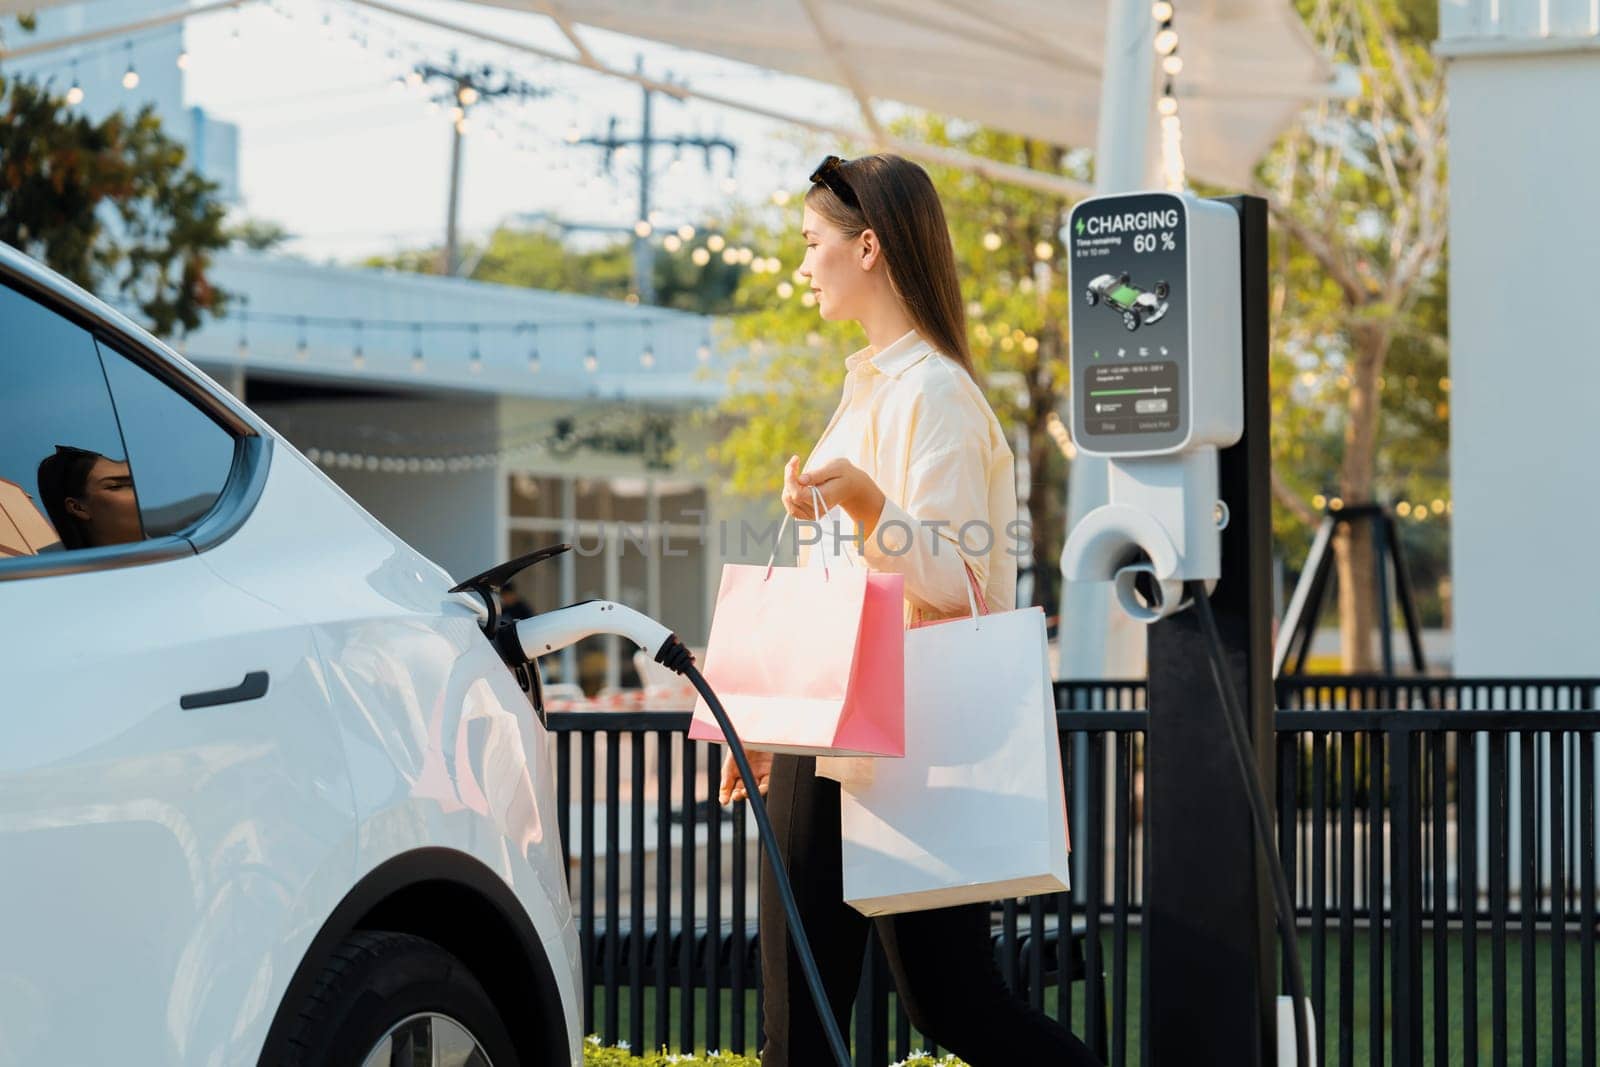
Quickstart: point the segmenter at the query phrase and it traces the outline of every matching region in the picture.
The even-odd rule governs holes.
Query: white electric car
[[[0,1064],[255,1065],[534,1067],[580,1063],[579,958],[558,831],[546,729],[480,626],[482,604],[372,518],[248,409],[122,315],[17,252],[0,245]]]

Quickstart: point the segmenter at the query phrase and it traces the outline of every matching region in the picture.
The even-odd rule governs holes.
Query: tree
[[[473,265],[467,276],[474,280],[551,291],[570,292],[621,300],[627,298],[632,286],[632,237],[619,237],[591,250],[576,250],[554,226],[535,226],[524,228],[498,227],[483,245],[468,245],[462,260]],[[653,269],[658,306],[709,314],[725,312],[732,306],[732,297],[745,268],[715,258],[703,268],[692,263],[689,248],[672,254],[658,248]],[[392,256],[367,258],[363,264],[422,273],[435,273],[439,257],[437,249],[406,250]]]
[[[197,329],[204,314],[221,314],[228,297],[208,279],[212,253],[228,244],[222,204],[214,197],[216,186],[185,166],[185,148],[164,133],[152,107],[131,116],[118,112],[97,123],[77,113],[47,87],[26,79],[0,80],[0,240],[38,259],[87,290],[117,293],[137,305],[153,332],[164,335]]]
[[[230,242],[255,252],[264,252],[276,250],[294,237],[285,226],[275,221],[253,218],[244,218],[226,228],[227,236]]]
[[[1069,295],[1065,283],[1065,251],[1057,237],[1069,204],[1060,198],[999,183],[953,168],[928,166],[946,211],[966,302],[974,357],[1000,422],[1020,435],[1017,459],[1030,473],[1027,499],[1036,561],[1034,603],[1055,604],[1055,567],[1064,535],[1066,465],[1057,437],[1060,406],[1066,393]],[[790,276],[803,256],[798,197],[745,241],[782,261],[781,272],[744,274],[734,301],[729,340],[741,344],[747,354],[725,370],[734,388],[714,415],[726,426],[709,459],[723,470],[730,490],[748,496],[777,496],[785,458],[808,453],[839,395],[845,354],[865,343],[853,323],[825,323],[807,300],[809,290]],[[920,115],[897,123],[897,134],[991,158],[1083,178],[1087,156],[1024,138]]]
[[[1448,409],[1445,337],[1445,110],[1442,71],[1428,48],[1434,36],[1432,5],[1416,0],[1300,0],[1307,24],[1335,61],[1348,64],[1360,73],[1362,93],[1348,102],[1322,101],[1285,137],[1261,166],[1258,193],[1268,199],[1276,233],[1273,299],[1274,341],[1275,495],[1288,519],[1309,526],[1318,518],[1306,502],[1315,492],[1347,504],[1374,501],[1381,487],[1426,502],[1412,514],[1426,518],[1444,492],[1444,438]],[[1368,527],[1346,527],[1335,542],[1344,669],[1372,670],[1376,618],[1373,544]]]

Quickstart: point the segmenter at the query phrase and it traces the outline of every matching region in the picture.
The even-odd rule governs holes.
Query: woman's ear
[[[91,515],[88,509],[78,498],[66,497],[63,502],[66,511],[75,518],[86,521],[90,519]]]
[[[874,231],[869,228],[863,230],[859,238],[861,243],[858,252],[858,261],[860,268],[864,271],[870,271],[881,257],[881,245]]]

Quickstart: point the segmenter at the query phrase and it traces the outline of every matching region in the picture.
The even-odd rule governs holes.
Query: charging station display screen
[[[1188,436],[1188,399],[1187,212],[1180,198],[1159,192],[1086,201],[1076,206],[1070,219],[1070,277],[1075,302],[1071,322],[1074,393],[1077,402],[1075,435],[1092,451],[1108,454],[1157,451],[1182,445]]]

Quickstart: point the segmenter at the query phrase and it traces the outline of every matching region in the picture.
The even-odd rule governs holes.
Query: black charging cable
[[[761,840],[765,848],[775,883],[787,916],[789,933],[834,1057],[838,1067],[852,1067],[851,1058],[828,1001],[800,916],[790,880],[782,860],[764,801],[742,745],[721,703],[694,664],[692,655],[675,637],[657,653],[656,659],[671,670],[687,678],[708,706],[723,733],[746,789]]]
[[[1226,655],[1204,581],[1192,580],[1185,585],[1199,617],[1210,649],[1210,668],[1223,709],[1223,715],[1251,811],[1259,843],[1271,874],[1281,937],[1287,959],[1298,1067],[1311,1067],[1309,1040],[1304,1014],[1305,994],[1293,901],[1277,851],[1267,810],[1266,794],[1258,771],[1249,758],[1248,730],[1239,697],[1226,669]]]

